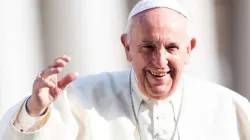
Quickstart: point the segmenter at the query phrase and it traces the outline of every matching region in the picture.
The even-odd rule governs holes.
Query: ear
[[[190,41],[190,43],[188,47],[187,48],[187,58],[185,59],[187,59],[185,63],[187,66],[189,59],[189,58],[193,49],[196,47],[196,38],[192,38]]]
[[[187,51],[189,57],[192,51],[196,46],[196,38],[192,38],[190,41],[190,45],[187,47]]]
[[[126,56],[128,61],[131,62],[132,60],[130,53],[130,45],[128,43],[128,38],[127,34],[122,34],[121,37],[121,43],[122,43],[125,50]]]

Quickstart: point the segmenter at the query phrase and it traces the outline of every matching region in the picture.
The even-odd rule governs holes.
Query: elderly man
[[[218,85],[195,79],[183,74],[184,66],[188,60],[191,51],[195,48],[196,42],[195,38],[191,38],[189,33],[188,16],[180,5],[175,0],[142,0],[134,7],[129,16],[127,32],[121,36],[121,41],[124,47],[127,59],[134,67],[130,70],[119,72],[105,73],[77,78],[77,73],[70,73],[57,81],[57,75],[70,59],[68,56],[63,56],[56,59],[48,68],[44,69],[34,82],[32,95],[15,106],[8,111],[2,120],[0,136],[1,140],[119,140],[214,140],[249,140],[250,127],[249,123],[250,117],[250,106],[248,101],[236,93]]]

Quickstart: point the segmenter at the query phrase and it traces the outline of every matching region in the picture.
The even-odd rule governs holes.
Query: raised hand
[[[62,70],[71,59],[69,56],[64,55],[55,59],[51,65],[47,68],[42,71],[36,78],[33,84],[33,88],[31,97],[28,99],[27,106],[27,110],[30,116],[39,116],[43,114],[51,103],[53,102],[64,89],[67,85],[73,81],[78,77],[78,73],[70,73],[64,76],[60,79],[58,80],[57,74],[61,72]]]

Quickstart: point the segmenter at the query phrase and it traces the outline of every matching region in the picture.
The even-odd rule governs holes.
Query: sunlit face
[[[182,15],[172,10],[165,8],[155,8],[143,12],[133,17],[129,33],[130,39],[128,44],[128,37],[125,33],[121,38],[123,44],[125,48],[128,61],[132,62],[133,67],[135,71],[140,91],[146,96],[152,99],[158,100],[166,98],[175,90],[179,82],[181,75],[190,52],[194,48],[195,44],[195,39],[190,40],[187,31],[188,23],[186,18]]]

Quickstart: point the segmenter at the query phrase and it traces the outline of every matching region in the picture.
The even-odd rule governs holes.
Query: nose
[[[161,50],[154,51],[153,56],[153,64],[158,68],[162,68],[166,67],[166,66],[168,63],[168,57],[167,59],[168,55],[168,54],[166,50],[164,49],[159,49]]]

